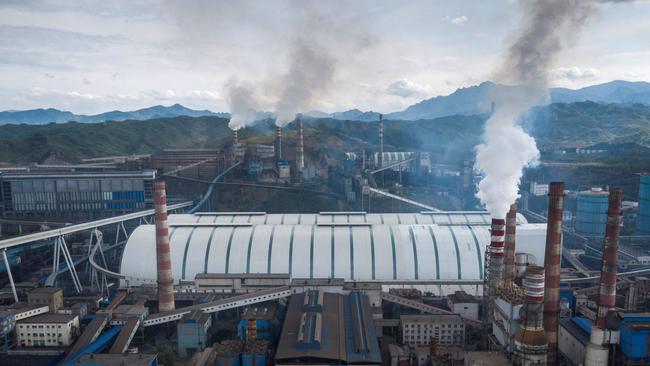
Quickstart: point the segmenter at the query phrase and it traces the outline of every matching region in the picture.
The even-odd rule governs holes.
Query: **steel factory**
[[[19,364],[96,365],[151,365],[176,363],[192,365],[416,365],[642,365],[650,362],[650,260],[644,261],[644,249],[620,233],[625,219],[642,236],[647,232],[648,175],[641,175],[638,209],[626,209],[621,188],[568,190],[563,182],[533,183],[503,217],[493,217],[473,201],[475,177],[469,161],[453,166],[436,165],[427,151],[385,151],[385,121],[380,115],[374,149],[340,152],[341,159],[319,164],[310,150],[310,119],[298,115],[292,125],[270,129],[267,140],[249,142],[247,130],[233,130],[231,141],[219,149],[164,150],[149,155],[94,158],[79,164],[0,168],[3,271],[6,278],[0,315],[2,352]],[[319,202],[330,210],[302,211],[291,203]],[[458,209],[438,209],[440,202],[453,202]],[[449,182],[447,189],[429,182]],[[279,206],[261,204],[277,199]]]

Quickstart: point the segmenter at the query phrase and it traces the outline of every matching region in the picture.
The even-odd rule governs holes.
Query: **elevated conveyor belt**
[[[127,320],[123,327],[121,331],[118,335],[116,340],[113,344],[108,353],[115,354],[120,354],[125,352],[129,346],[140,324],[140,318],[132,317]]]
[[[81,335],[77,341],[73,346],[67,353],[65,361],[67,361],[76,355],[89,345],[91,342],[95,341],[102,331],[108,322],[108,316],[104,314],[96,314],[93,319],[86,327]]]
[[[65,366],[74,365],[77,360],[85,354],[91,354],[99,352],[107,346],[120,332],[123,327],[121,326],[114,326],[109,329],[103,333],[94,341],[84,348],[79,352],[77,354],[73,355],[62,364]]]
[[[116,309],[126,298],[128,293],[124,290],[120,290],[115,297],[111,302],[106,308],[105,310],[108,311],[112,311]]]
[[[456,313],[443,309],[423,303],[419,301],[409,299],[396,295],[386,292],[382,292],[381,295],[382,300],[388,301],[396,304],[408,307],[425,312],[430,314],[439,315],[455,315],[460,317],[466,324],[480,328],[483,324],[479,321],[463,317]]]
[[[440,210],[434,207],[417,202],[403,197],[386,192],[385,191],[370,187],[368,187],[368,188],[370,192],[378,194],[391,198],[419,207],[435,212],[438,212],[442,210]]]
[[[288,286],[259,291],[252,293],[240,295],[229,298],[217,300],[205,303],[177,309],[170,312],[163,312],[151,315],[144,320],[143,325],[145,327],[180,320],[184,315],[196,310],[200,310],[206,313],[211,313],[223,310],[240,307],[262,302],[274,300],[290,296],[292,292]]]

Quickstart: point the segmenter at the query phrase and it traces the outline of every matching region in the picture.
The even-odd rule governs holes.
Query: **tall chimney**
[[[488,285],[488,296],[487,319],[490,324],[493,318],[494,303],[496,298],[496,293],[498,285],[503,279],[503,260],[505,220],[492,218],[491,223],[491,242],[488,251],[489,260]]]
[[[171,260],[170,254],[169,231],[167,216],[167,210],[165,182],[157,179],[154,183],[154,208],[155,214],[156,246],[157,276],[159,311],[171,311],[175,309]]]
[[[523,315],[520,327],[515,336],[515,346],[514,357],[516,361],[515,364],[524,365],[530,365],[545,364],[547,360],[548,343],[543,324],[544,292],[545,280],[545,268],[538,266],[531,265],[527,267],[525,277],[523,281],[525,301]]]
[[[506,226],[504,248],[504,254],[505,270],[504,279],[506,282],[510,282],[514,281],[516,277],[515,256],[515,247],[516,225],[516,203],[511,204],[510,210],[506,216]]]
[[[607,218],[604,245],[603,246],[602,266],[600,277],[600,284],[596,322],[591,330],[590,339],[585,352],[585,366],[606,365],[609,361],[609,345],[611,337],[607,322],[607,313],[615,309],[616,293],[616,280],[618,261],[619,236],[621,219],[621,210],[622,190],[619,188],[612,188],[609,193]]]
[[[280,126],[276,126],[276,156],[277,160],[282,160],[282,129]]]
[[[618,261],[618,256],[619,238],[621,218],[621,210],[622,190],[619,188],[610,188],[606,227],[602,261],[602,267],[600,277],[600,288],[598,300],[598,306],[596,322],[596,326],[603,329],[606,329],[606,317],[608,312],[615,309],[616,291],[616,280]]]
[[[235,128],[232,132],[232,145],[235,146],[239,143],[238,136],[238,130],[236,129]]]
[[[380,168],[383,167],[383,160],[384,144],[383,131],[384,127],[383,120],[383,115],[379,113],[379,149],[378,164]]]
[[[543,321],[548,343],[548,348],[547,365],[556,365],[558,356],[558,345],[559,303],[559,295],[561,267],[562,231],[562,220],[564,193],[564,182],[552,182],[549,186],[549,195],[545,256],[544,264],[545,268],[544,316]]]
[[[296,164],[299,175],[301,176],[304,168],[304,148],[303,125],[302,118],[301,114],[297,114],[298,130],[298,136],[297,149]]]

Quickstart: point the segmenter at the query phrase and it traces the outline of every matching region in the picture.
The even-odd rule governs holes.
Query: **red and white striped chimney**
[[[490,324],[492,322],[494,315],[494,305],[496,297],[497,288],[499,284],[503,279],[503,258],[505,227],[505,220],[492,218],[491,223],[491,242],[488,248],[489,271],[487,276],[488,286],[488,294],[487,319]]]
[[[506,282],[510,282],[514,281],[516,277],[515,256],[515,247],[516,225],[516,203],[511,205],[509,212],[506,214],[506,223],[504,247],[504,254],[505,270],[504,279]]]
[[[276,156],[277,160],[282,160],[282,129],[280,126],[276,126]]]
[[[548,341],[543,326],[543,306],[544,300],[545,272],[544,267],[531,265],[527,267],[525,277],[523,281],[525,301],[523,314],[520,327],[515,336],[515,348],[514,357],[519,365],[532,365],[545,364],[547,360]]]
[[[378,165],[380,168],[383,167],[383,163],[384,143],[384,132],[383,115],[379,113],[379,150],[378,161]]]
[[[558,337],[559,315],[560,306],[559,301],[561,266],[562,234],[562,223],[564,192],[564,182],[552,182],[549,186],[549,195],[545,256],[544,266],[545,270],[544,316],[543,321],[548,343],[548,348],[547,365],[556,365],[558,357]]]
[[[154,181],[154,208],[155,214],[156,246],[157,274],[159,311],[171,311],[175,309],[171,260],[170,254],[169,231],[167,216],[167,212],[166,191],[165,182],[161,180]]]
[[[232,142],[233,146],[237,145],[239,143],[238,134],[238,130],[236,129],[235,128],[232,132]]]
[[[304,168],[304,147],[303,126],[302,117],[299,113],[297,117],[298,127],[298,134],[297,151],[296,164],[298,172],[301,176]]]
[[[619,238],[621,219],[621,210],[622,190],[619,188],[611,188],[609,194],[608,210],[602,261],[602,267],[600,275],[600,287],[596,322],[596,326],[602,329],[606,329],[606,317],[608,312],[615,309],[616,293],[616,279],[618,263],[618,256]]]

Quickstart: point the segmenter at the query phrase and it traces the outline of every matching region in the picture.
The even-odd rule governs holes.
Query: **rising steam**
[[[495,74],[495,79],[499,82],[521,86],[516,88],[510,88],[492,97],[496,104],[496,110],[486,123],[482,144],[477,146],[476,164],[475,168],[485,174],[479,185],[478,197],[493,217],[504,218],[510,206],[518,197],[518,186],[525,167],[538,158],[539,152],[534,139],[523,131],[519,123],[520,116],[532,107],[548,98],[548,78],[549,72],[565,46],[574,42],[583,24],[596,8],[599,1],[593,0],[534,0],[520,2],[525,12],[522,26],[515,34],[505,58]]]
[[[227,100],[230,107],[230,118],[229,127],[234,130],[237,130],[244,127],[249,123],[255,120],[260,107],[255,97],[252,86],[234,79],[230,79],[226,84],[226,88],[228,92],[227,96]]]
[[[275,108],[276,124],[281,127],[292,121],[297,113],[308,110],[318,99],[326,94],[333,82],[336,60],[326,49],[317,45],[310,44],[303,40],[299,40],[294,43],[291,53],[291,62],[288,72],[282,79],[282,91]]]

